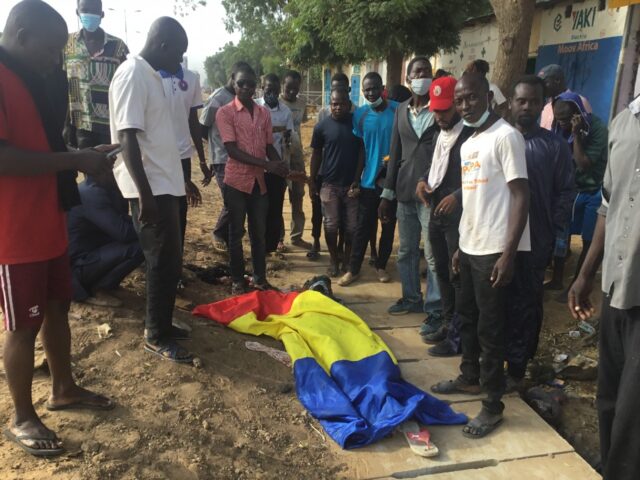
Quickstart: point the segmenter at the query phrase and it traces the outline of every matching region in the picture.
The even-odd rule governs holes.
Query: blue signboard
[[[607,124],[611,110],[622,41],[622,36],[601,39],[544,46],[539,47],[536,65],[537,73],[545,66],[551,64],[558,64],[562,66],[566,75],[568,88],[586,97],[592,105],[594,113]]]

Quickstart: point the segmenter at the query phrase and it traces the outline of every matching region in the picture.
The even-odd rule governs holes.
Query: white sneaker
[[[389,274],[383,269],[377,269],[376,272],[380,283],[386,283],[390,282],[391,278]]]
[[[347,286],[351,284],[356,281],[359,277],[360,276],[359,274],[355,274],[355,275],[350,272],[348,272],[338,281],[338,285],[343,286]]]

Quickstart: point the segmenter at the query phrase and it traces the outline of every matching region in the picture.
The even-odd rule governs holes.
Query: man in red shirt
[[[114,406],[112,400],[76,386],[71,372],[68,312],[71,295],[71,277],[64,211],[61,205],[66,197],[62,172],[80,170],[91,175],[100,176],[110,172],[113,162],[103,153],[93,150],[67,152],[62,136],[66,107],[66,84],[59,81],[64,75],[60,67],[61,53],[67,38],[67,27],[61,16],[47,4],[38,0],[23,0],[11,10],[0,41],[0,206],[0,303],[5,325],[4,364],[7,381],[15,409],[15,415],[4,436],[35,457],[60,455],[64,450],[58,437],[41,422],[33,406],[31,394],[35,338],[40,331],[52,377],[53,389],[47,404],[48,411],[77,408],[108,409]]]
[[[265,238],[268,201],[266,194],[265,171],[284,177],[290,172],[273,145],[272,125],[269,111],[255,103],[253,99],[257,82],[255,73],[249,66],[238,69],[234,79],[236,98],[231,102],[218,110],[216,120],[222,140],[229,155],[225,171],[225,182],[224,200],[229,212],[230,223],[229,230],[229,251],[233,285],[231,294],[236,295],[245,293],[244,275],[244,261],[242,245],[245,218],[248,218],[248,227],[250,237],[254,287],[262,290],[271,288],[266,279]]]

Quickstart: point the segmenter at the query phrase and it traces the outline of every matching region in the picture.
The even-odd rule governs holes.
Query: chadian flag
[[[282,341],[292,360],[297,395],[301,403],[321,424],[329,436],[343,448],[357,448],[373,443],[389,434],[404,421],[414,419],[426,425],[459,424],[467,423],[466,416],[453,411],[448,404],[428,394],[402,379],[396,359],[384,342],[352,311],[320,293],[313,291],[285,293],[273,291],[257,291],[195,308],[192,314],[209,318],[243,334],[266,335]]]

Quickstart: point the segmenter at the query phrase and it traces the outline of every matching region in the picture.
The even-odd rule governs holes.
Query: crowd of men
[[[64,452],[61,440],[39,420],[31,398],[35,338],[40,332],[54,383],[46,409],[112,409],[113,400],[77,386],[71,373],[68,312],[71,299],[109,308],[122,305],[115,289],[130,272],[144,263],[146,282],[145,351],[175,362],[190,363],[194,356],[178,342],[190,334],[173,323],[173,308],[181,277],[188,207],[200,205],[202,197],[191,177],[191,157],[197,154],[205,188],[215,178],[225,203],[213,231],[214,249],[228,252],[233,295],[273,288],[266,277],[267,254],[285,251],[283,207],[287,190],[292,209],[290,243],[307,249],[310,260],[320,258],[322,226],[329,257],[329,273],[344,288],[359,280],[368,247],[379,282],[392,280],[386,269],[397,229],[399,234],[398,267],[403,296],[387,309],[390,315],[426,313],[420,334],[434,356],[462,355],[459,376],[432,386],[434,393],[486,394],[481,412],[463,428],[465,437],[484,438],[503,421],[503,393],[518,388],[537,349],[542,320],[545,271],[552,264],[554,273],[548,289],[563,289],[563,269],[572,233],[582,235],[583,247],[572,286],[562,294],[575,318],[587,319],[595,313],[589,297],[598,267],[603,263],[603,292],[598,399],[603,470],[606,479],[632,479],[640,468],[638,422],[633,400],[640,391],[637,351],[640,346],[639,228],[633,206],[640,187],[640,100],[634,100],[609,126],[593,114],[587,99],[569,90],[561,66],[549,65],[536,76],[522,76],[505,97],[487,78],[488,64],[481,60],[471,62],[459,80],[441,70],[434,75],[428,57],[415,57],[407,65],[406,86],[385,87],[379,73],[369,72],[362,82],[363,106],[352,106],[348,76],[338,73],[331,80],[330,105],[321,111],[312,135],[310,169],[307,177],[300,126],[306,119],[306,103],[298,96],[302,79],[298,72],[258,77],[249,64],[238,61],[231,70],[228,83],[203,102],[197,75],[180,65],[188,46],[188,35],[176,20],[163,16],[153,23],[141,53],[130,56],[126,44],[99,28],[103,13],[101,0],[78,0],[77,13],[83,29],[69,35],[63,17],[41,0],[22,0],[11,10],[0,44],[0,226],[0,301],[6,329],[3,363],[16,414],[4,435],[33,456],[54,456]],[[312,244],[302,238],[305,222],[303,202],[307,184],[312,204]],[[247,283],[242,240],[247,230],[251,246],[252,278]],[[426,258],[426,291],[422,294],[421,256]],[[209,141],[209,162],[204,152],[203,137]]]

